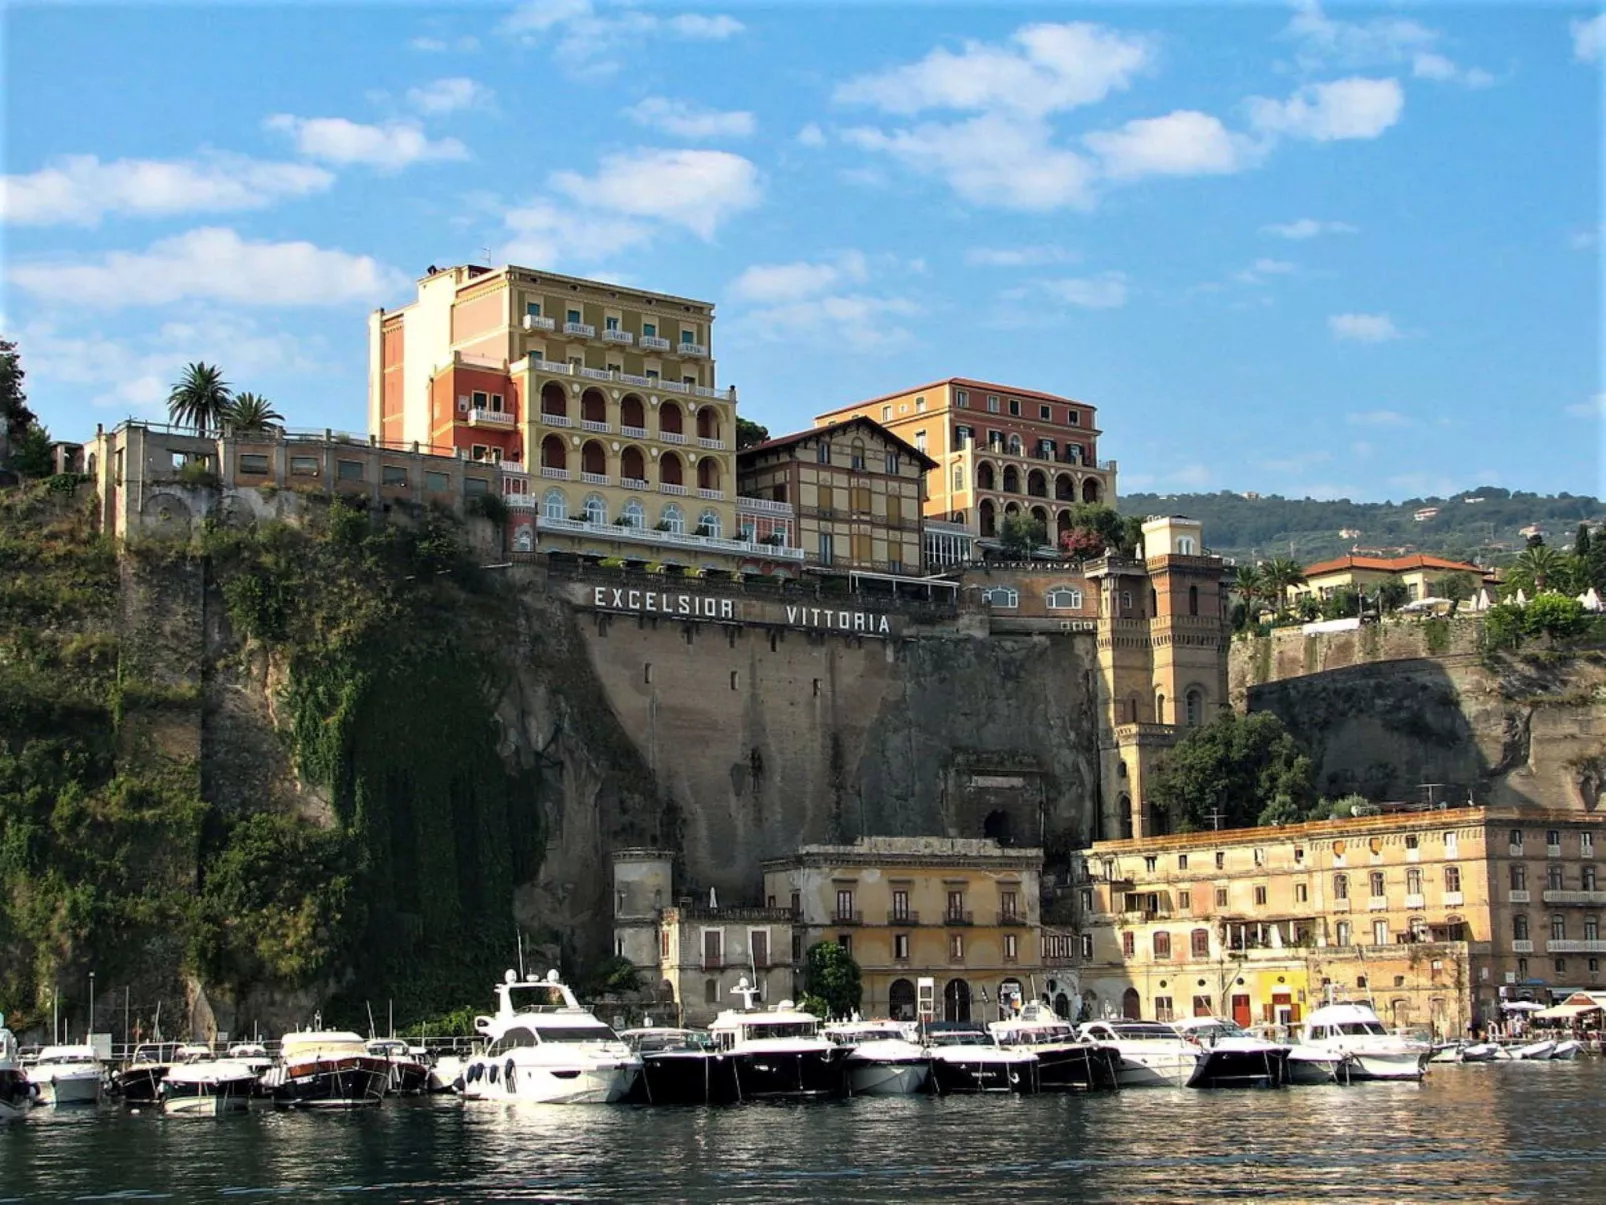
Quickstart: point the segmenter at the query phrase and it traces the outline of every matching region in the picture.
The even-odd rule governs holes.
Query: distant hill
[[[1118,508],[1124,515],[1183,514],[1202,521],[1206,545],[1219,554],[1241,559],[1282,554],[1308,563],[1358,550],[1392,555],[1395,550],[1430,552],[1494,565],[1510,559],[1527,543],[1522,530],[1537,525],[1549,546],[1561,549],[1570,546],[1580,521],[1606,522],[1606,507],[1597,498],[1560,493],[1554,497],[1484,486],[1447,498],[1411,498],[1397,504],[1284,498],[1277,495],[1246,496],[1232,492],[1162,495],[1140,492],[1119,497]]]

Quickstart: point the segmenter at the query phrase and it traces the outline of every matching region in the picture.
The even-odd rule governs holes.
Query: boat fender
[[[506,1086],[509,1091],[513,1091],[515,1082],[515,1061],[510,1055],[505,1062],[504,1073],[504,1079]]]
[[[491,1064],[488,1069],[488,1080],[493,1084],[497,1081],[500,1068],[495,1064]]]

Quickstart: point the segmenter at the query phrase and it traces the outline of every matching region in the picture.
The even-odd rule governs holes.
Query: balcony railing
[[[611,425],[605,421],[586,419],[582,419],[580,425],[583,430],[601,433],[610,433],[612,429]]]
[[[528,510],[536,510],[538,501],[532,496],[527,494],[503,494],[502,498],[505,505],[511,509]]]
[[[747,512],[791,516],[794,511],[790,503],[738,495],[736,499],[737,508],[739,512]]]
[[[1464,905],[1464,893],[1459,891],[1446,891],[1443,895],[1443,903],[1445,907],[1459,907]]]
[[[1595,954],[1606,953],[1606,942],[1598,939],[1551,939],[1546,941],[1546,952],[1550,954],[1559,954],[1576,953]],[[1513,942],[1514,949],[1518,943]]]
[[[1415,894],[1407,894],[1405,898],[1405,907],[1409,910],[1419,910],[1425,907],[1424,895],[1417,893]]]
[[[628,346],[634,345],[634,337],[628,332],[616,329],[605,329],[602,333],[602,338],[604,342]]]
[[[707,347],[701,344],[683,341],[678,346],[677,350],[682,356],[699,357],[705,357],[709,354]]]
[[[715,450],[721,450],[725,449],[726,445],[722,439],[698,436],[698,445],[703,448]]]
[[[1531,893],[1525,889],[1514,889],[1509,892],[1509,902],[1526,904],[1531,902]]]
[[[605,473],[596,473],[581,471],[580,478],[583,483],[600,486],[609,486],[611,483],[611,478]]]
[[[620,432],[624,437],[643,439],[647,438],[648,433],[646,428],[621,424]]]
[[[944,925],[972,925],[974,921],[973,912],[954,909],[950,909],[944,912]]]
[[[689,490],[684,485],[662,482],[659,487],[660,491],[665,494],[681,496],[685,496],[689,494]]]
[[[650,335],[643,335],[639,341],[640,347],[644,350],[662,351],[666,352],[672,349],[671,341],[663,337]]]
[[[555,375],[572,375],[572,366],[566,363],[546,360],[536,356],[532,353],[529,358],[529,364],[532,369]]]
[[[1384,911],[1388,910],[1389,904],[1386,896],[1374,896],[1369,898],[1368,907],[1369,911]]]
[[[1026,926],[1028,922],[1027,917],[1024,913],[1013,911],[1000,911],[997,915],[997,926]]]
[[[468,412],[468,421],[471,426],[491,426],[512,428],[516,423],[512,413],[505,411],[496,411],[487,409],[473,408]]]
[[[615,379],[613,370],[592,368],[583,366],[578,369],[580,377],[601,381],[611,381]]]
[[[834,911],[830,922],[835,925],[859,925],[863,923],[863,911]]]
[[[804,555],[801,549],[785,548],[726,538],[590,522],[578,519],[557,519],[538,514],[537,527],[541,530],[594,536],[598,538],[654,545],[709,549],[768,559],[802,560]],[[667,492],[672,492],[671,487],[661,486]]]
[[[567,335],[585,338],[594,338],[596,334],[596,329],[593,325],[577,322],[564,322],[563,333]]]
[[[1533,951],[1533,942],[1529,939],[1514,939],[1511,943],[1511,947],[1514,953],[1521,954],[1531,954]]]
[[[571,472],[565,468],[552,467],[543,465],[540,471],[542,477],[547,478],[561,480],[571,480]]]
[[[699,487],[697,491],[697,496],[702,499],[707,500],[724,500],[724,490]]]
[[[894,910],[887,913],[887,925],[899,925],[918,926],[920,922],[918,911],[900,910]]]
[[[646,479],[642,479],[627,477],[621,477],[620,484],[624,489],[641,490],[646,490],[650,489],[650,484]]]
[[[1591,890],[1574,890],[1548,889],[1542,892],[1543,903],[1551,904],[1595,906],[1606,907],[1606,892]]]
[[[1341,899],[1336,899],[1331,902],[1331,907],[1334,912],[1349,912],[1351,906],[1348,897]]]
[[[555,319],[545,316],[526,314],[522,320],[522,326],[524,330],[536,330],[550,332],[555,331]]]
[[[686,444],[687,438],[683,433],[659,430],[659,439],[663,442],[679,444]]]
[[[547,412],[543,411],[541,415],[542,422],[548,425],[563,427],[568,427],[573,425],[573,421],[567,415]]]

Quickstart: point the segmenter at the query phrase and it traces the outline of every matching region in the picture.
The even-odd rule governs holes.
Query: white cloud
[[[1399,412],[1387,409],[1376,409],[1369,411],[1348,413],[1345,417],[1348,424],[1360,426],[1393,427],[1404,427],[1412,424],[1409,418]],[[1369,451],[1371,446],[1367,445]]]
[[[619,64],[599,61],[612,50],[657,37],[668,37],[685,41],[722,41],[738,35],[745,28],[741,22],[727,15],[678,14],[670,15],[628,6],[610,6],[599,10],[590,0],[527,0],[505,19],[499,27],[502,33],[526,45],[549,44],[560,61],[568,60],[587,73],[616,70]]]
[[[1327,141],[1375,138],[1399,121],[1404,102],[1403,90],[1395,79],[1351,78],[1303,87],[1284,102],[1256,96],[1247,102],[1251,123],[1263,133]]]
[[[326,190],[335,177],[323,168],[305,164],[266,162],[238,156],[211,156],[204,159],[170,161],[122,159],[102,163],[95,155],[68,155],[55,160],[37,172],[0,177],[0,220],[16,224],[96,224],[107,214],[166,216],[184,213],[233,211],[262,208],[282,199],[301,197]]]
[[[664,26],[677,36],[689,40],[719,41],[729,39],[744,31],[745,27],[740,21],[728,15],[679,14],[664,21]]]
[[[1328,327],[1336,339],[1371,343],[1382,342],[1400,338],[1401,334],[1388,314],[1345,313],[1329,316]]]
[[[438,79],[426,86],[410,88],[407,94],[408,103],[419,112],[431,116],[441,115],[468,109],[489,107],[494,97],[492,89],[464,76]]]
[[[1193,489],[1201,489],[1210,485],[1214,479],[1213,474],[1207,466],[1200,464],[1191,464],[1176,470],[1166,475],[1165,480],[1175,485]]]
[[[505,221],[509,231],[509,242],[500,249],[499,258],[510,263],[549,265],[565,262],[594,264],[646,242],[653,233],[653,226],[641,220],[578,209],[571,205],[560,205],[546,198],[537,198],[506,213]]]
[[[1606,14],[1599,14],[1592,18],[1571,21],[1570,26],[1574,58],[1579,62],[1592,63],[1600,61],[1603,47],[1606,43]]]
[[[1079,154],[1053,146],[1047,124],[1041,121],[992,112],[955,124],[930,123],[889,133],[863,127],[844,132],[845,141],[862,149],[884,152],[917,171],[943,178],[962,198],[977,204],[1017,210],[1048,210],[1064,206],[1089,207],[1093,201],[1092,186],[1096,173],[1091,163]]]
[[[1111,178],[1127,180],[1156,175],[1184,176],[1234,173],[1251,164],[1257,156],[1253,144],[1243,136],[1230,134],[1218,118],[1198,111],[1178,110],[1161,117],[1129,121],[1118,130],[1089,133],[1082,140],[1099,156],[1104,173]]]
[[[1602,232],[1606,230],[1606,225],[1599,225],[1592,229],[1575,231],[1569,237],[1569,245],[1571,249],[1580,251],[1593,249],[1599,244]]]
[[[1255,260],[1250,266],[1235,273],[1233,279],[1241,284],[1254,285],[1265,283],[1265,277],[1292,274],[1298,271],[1298,266],[1292,262],[1263,257]]]
[[[711,239],[719,225],[729,217],[757,205],[762,191],[758,170],[749,160],[728,151],[640,149],[605,156],[596,175],[588,178],[570,170],[552,174],[552,186],[578,202],[615,213],[683,226],[705,239]]]
[[[93,261],[38,261],[12,265],[7,276],[14,286],[52,304],[98,309],[161,305],[192,298],[260,306],[328,305],[379,301],[406,288],[408,278],[372,258],[302,242],[247,241],[228,228],[202,228],[156,242],[145,252],[113,251]]]
[[[1092,277],[1059,279],[1042,282],[1042,287],[1049,296],[1066,304],[1093,309],[1118,308],[1124,305],[1128,298],[1127,277],[1122,272],[1108,271]]]
[[[1298,43],[1297,65],[1309,71],[1335,67],[1348,69],[1410,65],[1414,77],[1443,82],[1455,82],[1471,88],[1486,88],[1496,82],[1493,74],[1479,68],[1461,68],[1438,48],[1442,40],[1441,32],[1411,19],[1388,16],[1357,23],[1328,17],[1314,0],[1298,4],[1297,12],[1284,32],[1284,37]]]
[[[1086,23],[1026,25],[1016,30],[1004,45],[967,41],[958,53],[939,47],[919,61],[847,81],[836,89],[837,101],[868,104],[891,113],[910,115],[933,109],[985,112],[1000,108],[1028,115],[1041,115],[1100,101],[1112,92],[1126,89],[1136,74],[1153,64],[1154,52],[1150,40]]]
[[[338,164],[365,164],[387,171],[395,171],[417,162],[467,159],[468,151],[457,139],[430,140],[417,125],[399,122],[376,125],[356,123],[343,118],[302,118],[281,113],[266,119],[265,129],[291,135],[300,154]]]
[[[1412,75],[1418,78],[1442,82],[1456,82],[1470,88],[1486,88],[1497,82],[1492,74],[1479,68],[1463,69],[1441,54],[1430,52],[1423,52],[1415,55],[1412,60]]]
[[[801,145],[812,148],[816,148],[824,146],[827,140],[824,131],[817,123],[810,122],[804,125],[798,132],[795,140]]]
[[[1303,240],[1326,234],[1352,234],[1358,232],[1358,228],[1348,223],[1337,221],[1324,221],[1308,218],[1302,218],[1288,223],[1274,224],[1262,227],[1262,232],[1273,234],[1291,240]]]
[[[1595,419],[1606,417],[1606,392],[1599,392],[1587,401],[1566,406],[1566,413],[1572,416]]]
[[[1372,456],[1375,450],[1373,444],[1367,441],[1353,441],[1350,446],[1353,455],[1360,458],[1368,458]]]
[[[729,293],[735,298],[762,304],[774,304],[801,300],[846,285],[863,284],[869,275],[865,255],[857,251],[848,251],[829,261],[749,266],[729,287]]]
[[[1056,245],[1037,245],[1006,248],[973,247],[966,250],[964,258],[968,265],[986,267],[1027,267],[1072,262],[1079,258],[1076,254]]]
[[[412,49],[427,53],[442,53],[453,50],[464,53],[472,52],[479,49],[479,39],[469,34],[452,39],[429,36],[421,36],[411,39],[409,44]]]
[[[757,126],[753,114],[745,111],[722,111],[705,108],[686,101],[655,96],[646,98],[624,111],[637,124],[657,129],[674,136],[690,140],[701,140],[750,136]]]

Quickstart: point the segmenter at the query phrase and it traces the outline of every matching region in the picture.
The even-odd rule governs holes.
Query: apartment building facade
[[[831,410],[816,417],[816,425],[828,425],[861,416],[876,420],[938,463],[927,474],[925,513],[934,519],[962,525],[980,537],[994,537],[1003,518],[1024,512],[1042,523],[1051,543],[1070,527],[1070,507],[1078,502],[1113,502],[1116,495],[1116,461],[1099,461],[1096,408],[1066,397],[965,378],[951,378]]]
[[[766,906],[789,910],[797,924],[796,958],[817,942],[834,941],[849,951],[861,968],[864,1016],[916,1020],[917,981],[924,976],[935,979],[937,1018],[951,1020],[992,1020],[1024,1001],[1060,990],[1043,973],[1041,886],[1042,850],[1034,847],[1007,847],[994,840],[928,837],[868,837],[849,845],[804,845],[791,856],[762,863]]]

